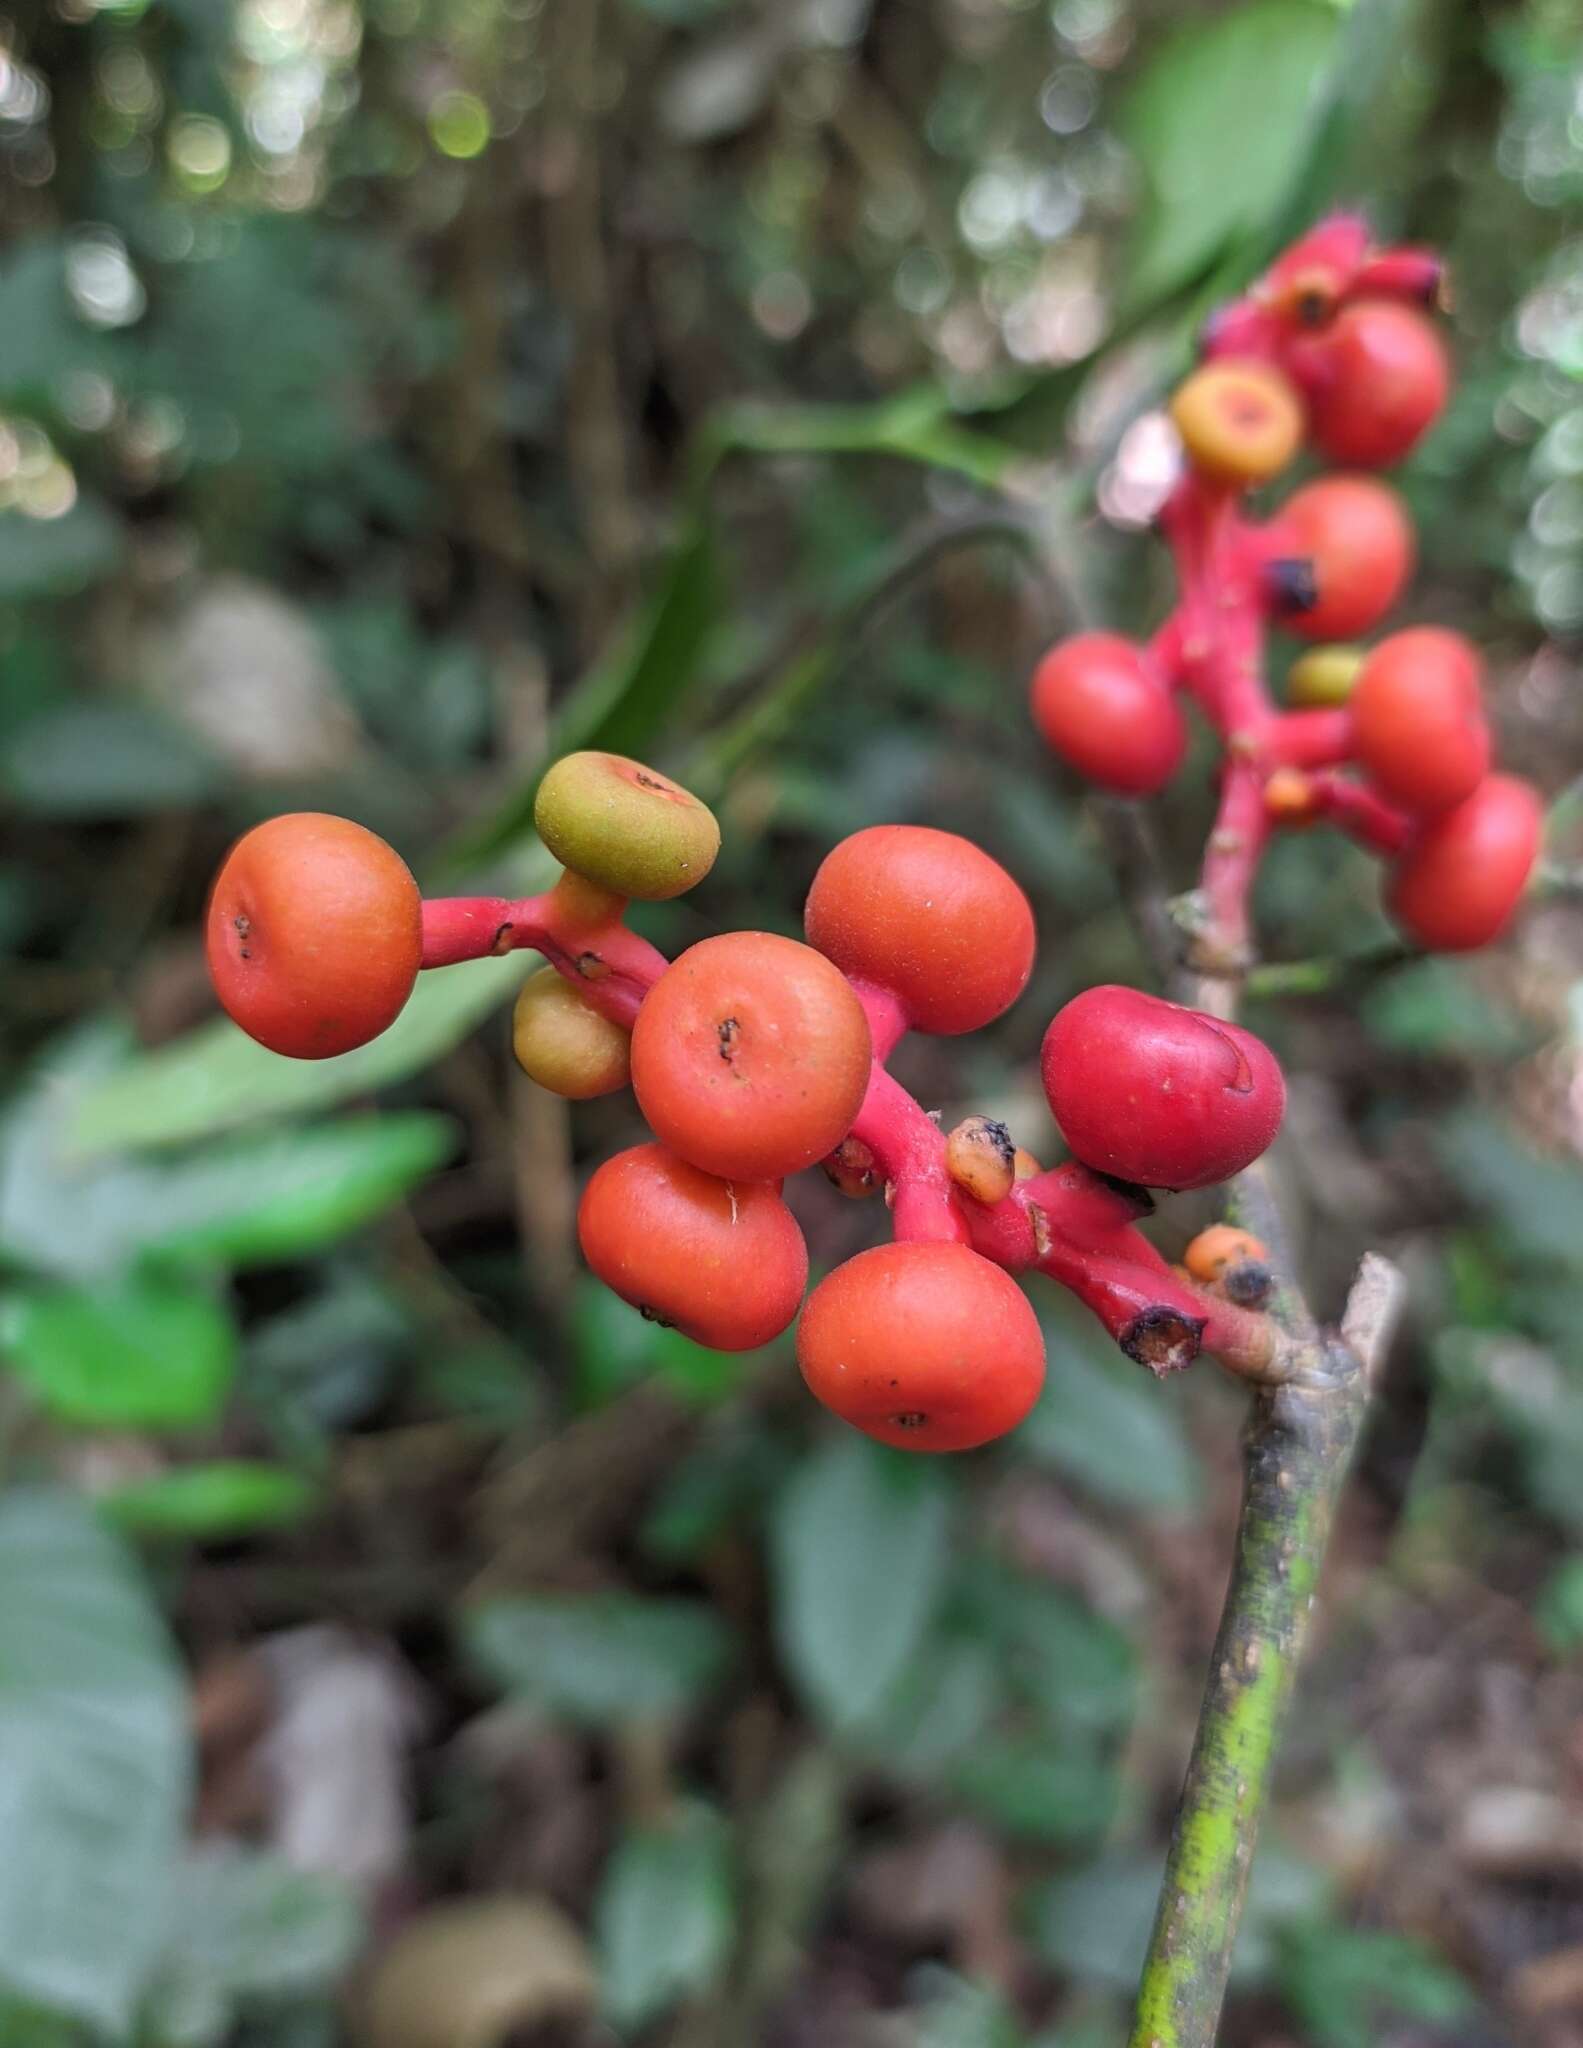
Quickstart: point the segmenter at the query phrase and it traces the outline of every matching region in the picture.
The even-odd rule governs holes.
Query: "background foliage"
[[[567,1113],[511,1071],[502,1018],[519,962],[432,975],[386,1040],[317,1068],[272,1060],[212,1018],[195,939],[205,881],[231,835],[268,812],[314,804],[363,818],[438,882],[534,880],[531,789],[550,748],[589,741],[652,754],[721,807],[727,850],[699,897],[644,913],[667,948],[732,924],[791,930],[822,847],[861,823],[925,818],[980,838],[1033,892],[1043,942],[1034,987],[994,1033],[903,1057],[924,1102],[993,1110],[1053,1157],[1032,1060],[1051,1009],[1093,979],[1146,979],[1090,811],[1027,743],[1022,678],[1065,606],[1141,630],[1165,596],[1145,525],[1161,462],[1154,403],[1203,312],[1326,203],[1364,200],[1385,234],[1440,242],[1454,265],[1459,399],[1404,478],[1423,541],[1413,611],[1464,626],[1490,650],[1504,754],[1560,794],[1580,761],[1573,655],[1583,620],[1583,22],[1571,0],[1249,0],[1227,7],[1075,0],[43,0],[0,23],[0,931],[6,1104],[0,1136],[0,2024],[18,2048],[293,2048],[597,2041],[1098,2048],[1119,2038],[1220,1594],[1235,1503],[1237,1399],[1205,1369],[1158,1390],[1048,1294],[1049,1392],[1016,1439],[970,1460],[910,1464],[825,1426],[785,1351],[725,1362],[643,1322],[578,1277],[570,1222],[579,1174],[633,1130],[624,1100]],[[1320,838],[1283,845],[1260,905],[1272,959],[1344,963],[1253,1016],[1297,1076],[1286,1167],[1318,1301],[1331,1309],[1365,1243],[1405,1259],[1415,1296],[1338,1542],[1324,1635],[1255,1886],[1226,2041],[1335,2047],[1583,2040],[1583,1393],[1578,912],[1545,905],[1497,958],[1346,968],[1382,935],[1371,866]],[[818,1185],[794,1193],[818,1264],[846,1255],[875,1225]],[[1161,837],[1185,885],[1209,800],[1199,771],[1165,805]],[[1062,591],[1029,572],[1028,511],[1055,536]],[[1181,1200],[1158,1225],[1173,1252],[1206,1214]],[[1555,850],[1578,854],[1564,795]]]

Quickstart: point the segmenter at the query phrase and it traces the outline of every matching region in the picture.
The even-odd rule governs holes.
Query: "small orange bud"
[[[1015,1148],[1006,1125],[981,1115],[966,1119],[951,1131],[946,1140],[946,1168],[953,1181],[976,1199],[988,1205],[1004,1200],[1010,1194],[1015,1178]]]
[[[1263,1243],[1249,1232],[1231,1225],[1216,1224],[1199,1233],[1185,1249],[1184,1262],[1188,1275],[1201,1284],[1210,1284],[1220,1280],[1229,1267],[1251,1263],[1268,1264],[1269,1254]]]
[[[1288,828],[1301,828],[1315,822],[1318,814],[1318,800],[1312,779],[1301,770],[1290,767],[1280,767],[1271,772],[1266,782],[1264,794],[1266,810],[1271,819]]]

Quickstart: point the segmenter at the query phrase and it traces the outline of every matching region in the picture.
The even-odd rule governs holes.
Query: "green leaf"
[[[1138,161],[1148,191],[1124,270],[1129,302],[1156,297],[1201,275],[1237,234],[1274,214],[1304,159],[1322,107],[1341,20],[1334,9],[1302,0],[1255,0],[1253,4],[1184,24],[1163,40],[1127,95],[1118,118],[1118,130]]]
[[[100,1511],[122,1528],[143,1535],[184,1537],[197,1539],[233,1537],[294,1524],[306,1516],[315,1502],[315,1489],[301,1476],[282,1467],[254,1461],[232,1460],[186,1466],[117,1488],[97,1497]]]
[[[272,1854],[218,1842],[192,1848],[177,1871],[165,1945],[143,2020],[153,2041],[189,2048],[214,2048],[229,2035],[241,2008],[255,2002],[271,2004],[331,1992],[353,1962],[362,1939],[362,1918],[350,1889],[335,1879],[296,1870]]]
[[[212,795],[226,780],[223,766],[183,725],[138,703],[100,702],[72,703],[28,721],[9,741],[0,757],[0,788],[25,810],[58,818],[124,817],[195,805]]]
[[[125,1065],[85,1093],[71,1122],[70,1138],[84,1153],[145,1149],[189,1143],[251,1123],[299,1116],[387,1087],[433,1064],[513,994],[537,958],[518,954],[421,974],[408,1005],[388,1031],[365,1047],[326,1061],[291,1061],[263,1049],[227,1020],[220,1019]]]
[[[186,1690],[160,1618],[118,1540],[81,1503],[54,1491],[20,1490],[0,1501],[0,1810],[5,1816],[5,1855],[0,1860],[0,1989],[16,1998],[67,2014],[112,2035],[124,2035],[157,1954],[190,1790]]]
[[[851,1728],[873,1712],[917,1651],[939,1604],[945,1577],[951,1500],[950,1481],[938,1462],[889,1452],[852,1433],[829,1437],[796,1473],[775,1505],[771,1528],[771,1560],[776,1589],[775,1622],[779,1649],[793,1678],[819,1717],[836,1729]]]
[[[213,1421],[225,1399],[237,1362],[237,1336],[231,1317],[207,1290],[171,1277],[141,1273],[88,1291],[58,1286],[20,1289],[0,1304],[0,1353],[11,1370],[54,1415],[65,1422],[88,1427],[192,1428]]]
[[[1410,1054],[1498,1060],[1516,1058],[1533,1040],[1513,1012],[1491,1001],[1465,964],[1436,956],[1408,963],[1383,979],[1362,998],[1361,1013],[1365,1025],[1382,1044]]]
[[[604,1873],[595,1906],[595,1923],[605,2008],[616,2027],[633,2030],[685,1996],[702,1991],[716,1979],[729,1956],[735,1921],[734,1891],[727,1830],[718,1814],[695,1804],[666,1825],[630,1833],[620,1842]]]
[[[1449,2025],[1467,2017],[1475,2007],[1470,1989],[1428,1945],[1412,1937],[1321,1922],[1295,1925],[1286,1932],[1279,1972],[1281,1988],[1316,2048],[1375,2048],[1392,2019],[1412,2019]]]
[[[1554,1569],[1541,1588],[1535,1604],[1535,1617],[1546,1640],[1557,1657],[1571,1656],[1583,1643],[1583,1558],[1567,1558]]]
[[[57,519],[39,519],[15,510],[0,510],[0,601],[62,596],[77,592],[114,569],[122,549],[122,531],[113,514],[97,500],[83,497]]]
[[[1162,1514],[1191,1513],[1201,1498],[1203,1472],[1187,1435],[1182,1405],[1100,1337],[1090,1317],[1066,1296],[1046,1292],[1038,1304],[1046,1338],[1048,1364],[1045,1386],[1018,1439],[1021,1450],[1038,1463],[1059,1472],[1100,1500]]]
[[[1153,1921],[1162,1872],[1161,1858],[1123,1854],[1104,1858],[1046,1885],[1035,1902],[1034,1940],[1044,1958],[1083,1982],[1131,1990],[1138,1983]]]
[[[963,1568],[959,1603],[995,1651],[998,1666],[1009,1686],[1042,1717],[1056,1739],[1122,1730],[1132,1719],[1137,1697],[1137,1658],[1131,1642],[1119,1628],[1065,1591],[993,1563],[977,1559]]]
[[[312,1253],[334,1244],[385,1210],[440,1166],[455,1147],[456,1129],[448,1118],[421,1113],[351,1118],[221,1145],[158,1174],[157,1213],[143,1242],[148,1250],[175,1255],[208,1257],[239,1265],[280,1261]]]
[[[1493,1220],[1505,1249],[1525,1266],[1548,1261],[1567,1268],[1575,1264],[1583,1234],[1583,1170],[1572,1160],[1543,1156],[1522,1145],[1510,1128],[1490,1112],[1468,1109],[1438,1122],[1434,1139],[1443,1162],[1472,1206]]]
[[[958,1795],[998,1830],[1008,1836],[1066,1846],[1100,1838],[1115,1816],[1120,1789],[1117,1771],[1085,1745],[1028,1737],[977,1743],[956,1763],[951,1780]]]
[[[684,1709],[717,1681],[731,1647],[725,1626],[705,1604],[683,1600],[649,1600],[618,1594],[583,1596],[548,1594],[486,1602],[463,1617],[464,1647],[486,1677],[506,1691],[581,1722],[599,1726],[669,1716]]]

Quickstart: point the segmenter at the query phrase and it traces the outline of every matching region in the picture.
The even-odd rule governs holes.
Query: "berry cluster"
[[[1494,939],[1515,909],[1538,855],[1542,809],[1529,784],[1493,771],[1477,651],[1456,633],[1429,626],[1398,631],[1366,651],[1342,644],[1375,629],[1402,593],[1414,566],[1414,532],[1398,496],[1371,475],[1327,474],[1301,486],[1263,523],[1245,515],[1244,494],[1280,474],[1308,440],[1323,457],[1350,470],[1379,468],[1402,458],[1443,410],[1451,383],[1446,351],[1426,310],[1440,294],[1439,262],[1419,249],[1374,250],[1358,218],[1327,219],[1285,253],[1251,292],[1208,323],[1203,362],[1175,392],[1170,409],[1185,455],[1184,473],[1160,515],[1178,577],[1177,605],[1146,646],[1109,633],[1085,632],[1052,648],[1032,679],[1032,715],[1050,747],[1097,786],[1133,798],[1158,793],[1180,766],[1188,736],[1179,698],[1193,699],[1224,743],[1220,803],[1203,868],[1197,963],[1208,972],[1236,972],[1250,960],[1248,896],[1270,832],[1331,822],[1388,862],[1387,906],[1407,937],[1432,950],[1469,950]],[[1272,703],[1264,682],[1264,633],[1272,621],[1318,644],[1292,668],[1285,709]]]
[[[1012,1275],[1036,1268],[1074,1291],[1132,1357],[1163,1374],[1208,1348],[1252,1371],[1269,1359],[1275,1339],[1258,1284],[1225,1285],[1214,1262],[1172,1270],[1136,1227],[1156,1188],[1201,1188],[1237,1172],[1269,1146],[1285,1106],[1281,1070],[1261,1042],[1236,1026],[1122,987],[1090,988],[1055,1016],[1042,1047],[1043,1084],[1074,1159],[1046,1172],[994,1120],[972,1116],[947,1134],[893,1077],[887,1063],[907,1030],[955,1036],[987,1026],[1017,999],[1032,972],[1036,932],[1027,897],[1003,868],[967,840],[932,828],[890,825],[859,831],[835,847],[816,874],[805,908],[806,942],[762,931],[708,937],[670,963],[624,922],[628,900],[672,898],[707,875],[720,841],[712,813],[667,777],[616,755],[583,752],[555,763],[539,788],[535,822],[565,872],[542,896],[425,900],[395,852],[359,825],[310,813],[277,818],[244,835],[219,871],[208,908],[207,949],[214,983],[231,1017],[268,1048],[303,1059],[339,1054],[379,1034],[400,1011],[420,970],[530,947],[548,962],[523,985],[513,1021],[516,1057],[537,1082],[575,1100],[631,1085],[654,1138],[605,1161],[586,1184],[577,1225],[587,1263],[621,1298],[707,1346],[735,1352],[767,1343],[801,1314],[796,1351],[809,1388],[845,1420],[883,1441],[930,1451],[972,1448],[1016,1426],[1038,1396],[1045,1361],[1039,1323]],[[894,1241],[856,1254],[805,1295],[809,1256],[782,1189],[785,1177],[818,1164],[846,1195],[884,1194]]]

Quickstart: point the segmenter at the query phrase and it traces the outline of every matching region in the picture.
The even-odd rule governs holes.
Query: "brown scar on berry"
[[[906,1429],[917,1429],[926,1425],[928,1418],[925,1413],[918,1411],[908,1411],[895,1415],[892,1419],[894,1426]]]
[[[659,1327],[668,1329],[676,1327],[673,1320],[663,1315],[657,1310],[646,1304],[639,1304],[639,1313],[644,1320],[655,1324]]]
[[[1123,1352],[1135,1362],[1144,1366],[1158,1378],[1164,1378],[1187,1367],[1198,1355],[1207,1318],[1187,1316],[1173,1307],[1158,1305],[1143,1310],[1121,1332],[1117,1340]]]
[[[741,1033],[740,1022],[734,1017],[727,1017],[720,1022],[717,1028],[718,1051],[720,1058],[729,1064],[733,1061],[737,1043]]]

